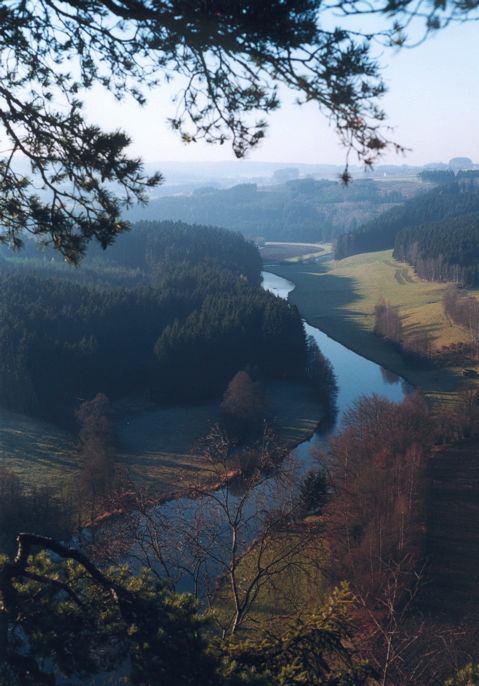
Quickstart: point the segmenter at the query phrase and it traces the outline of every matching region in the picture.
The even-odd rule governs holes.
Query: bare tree
[[[459,291],[456,286],[450,286],[444,295],[443,300],[443,306],[445,313],[450,320],[462,326],[468,331],[472,344],[472,348],[475,356],[479,356],[479,301],[474,296],[465,294]]]
[[[89,517],[93,521],[99,512],[112,505],[116,499],[119,491],[123,489],[122,483],[125,479],[125,475],[116,461],[114,446],[114,436],[112,419],[113,411],[109,399],[99,392],[92,400],[83,402],[75,414],[79,425],[79,455],[81,467],[80,486],[77,496],[80,502],[80,509],[86,513],[86,508],[89,508]]]
[[[218,607],[215,617],[224,636],[234,634],[250,620],[260,593],[277,591],[276,582],[290,572],[317,573],[318,561],[315,527],[302,523],[298,494],[297,470],[294,460],[274,439],[270,431],[266,430],[261,440],[250,446],[233,450],[231,442],[219,428],[215,427],[203,442],[203,452],[215,489],[205,492],[204,487],[193,487],[185,497],[154,508],[138,493],[135,513],[128,516],[122,524],[124,530],[120,537],[127,541],[130,557],[147,566],[164,579],[176,590],[193,592],[206,608]]]
[[[431,667],[430,655],[423,654],[416,647],[423,643],[427,623],[421,616],[413,612],[413,606],[424,579],[424,568],[412,569],[410,556],[406,553],[402,559],[388,563],[383,585],[379,588],[372,599],[370,595],[357,592],[356,597],[363,610],[368,628],[367,642],[369,646],[367,657],[378,676],[378,681],[381,686],[415,684],[421,683]]]
[[[414,653],[414,646],[423,638],[424,632],[420,619],[413,617],[412,609],[424,577],[424,564],[422,547],[425,525],[425,507],[427,488],[426,464],[433,438],[433,431],[427,409],[419,396],[413,396],[396,405],[378,397],[362,398],[345,418],[345,429],[332,443],[332,461],[334,496],[326,507],[327,527],[332,579],[347,579],[362,607],[363,633],[368,637],[366,655],[381,676],[380,684],[399,686],[421,682],[413,679],[413,674],[422,670],[426,662]]]
[[[230,381],[224,395],[221,406],[222,424],[228,435],[239,442],[244,442],[256,438],[262,433],[267,413],[267,403],[263,390],[258,382],[254,382],[246,371],[239,371]]]
[[[381,298],[375,307],[374,312],[374,333],[383,337],[395,343],[400,343],[402,338],[402,324],[399,312],[399,308],[392,305]]]

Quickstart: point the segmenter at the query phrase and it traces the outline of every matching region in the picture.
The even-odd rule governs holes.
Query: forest
[[[401,190],[384,190],[372,179],[358,180],[346,187],[338,181],[318,180],[311,179],[292,180],[282,185],[261,188],[254,184],[244,184],[225,189],[206,188],[195,191],[191,196],[163,197],[153,201],[145,208],[136,208],[131,211],[131,217],[136,220],[154,218],[173,219],[191,222],[207,222],[235,230],[252,239],[260,237],[266,240],[329,241],[345,231],[355,227],[387,208],[403,201]]]
[[[11,0],[0,4],[0,291],[0,404],[2,408],[0,490],[0,686],[479,686],[478,503],[479,392],[466,344],[478,349],[478,301],[462,287],[477,278],[466,252],[474,250],[479,195],[474,174],[428,174],[397,192],[387,178],[365,176],[383,154],[407,152],[408,140],[390,140],[397,113],[383,111],[383,55],[420,45],[447,28],[460,31],[454,59],[462,51],[465,22],[478,19],[478,0],[422,3],[298,0],[185,2],[180,0]],[[165,104],[168,126],[181,144],[219,144],[239,159],[261,144],[283,101],[318,108],[344,148],[344,168],[337,182],[305,179],[262,190],[252,183],[225,190],[203,189],[188,197],[164,198],[143,209],[164,179],[159,169],[148,173],[139,153],[168,155],[169,143],[155,123]],[[337,241],[337,257],[393,246],[400,235],[405,256],[426,273],[444,278],[457,269],[456,287],[433,284],[437,297],[413,328],[390,287],[429,287],[392,262],[364,297],[360,280],[368,265],[336,279],[326,264],[287,264],[307,271],[306,300],[316,308],[306,328],[295,305],[300,283],[268,286],[284,299],[262,289],[260,254],[250,239]],[[438,393],[416,391],[385,367],[352,351],[364,331],[374,356],[392,344],[419,355],[440,322],[452,331],[460,366],[436,376]],[[452,121],[449,144],[460,147],[455,128],[471,140],[468,116],[450,118],[452,101],[466,112],[467,100],[454,86],[470,87],[470,54],[464,78],[445,79],[453,52],[439,47],[446,62],[404,72],[408,92],[396,94],[409,110],[411,92],[426,95],[428,112],[441,110],[440,123]],[[275,153],[313,156],[323,131],[305,126],[283,127]],[[351,323],[335,369],[346,381],[338,390],[332,367],[319,348],[338,343],[323,334],[320,304],[335,310],[328,324]],[[302,444],[283,441],[268,406],[270,388],[284,406],[287,421],[301,427]],[[142,115],[128,121],[128,105],[146,105],[149,98],[155,120],[141,131]],[[352,162],[364,164],[365,178],[351,186]],[[476,167],[470,158],[455,157],[447,170]],[[398,206],[423,183],[437,187]],[[171,432],[178,442],[168,451],[157,444]],[[360,396],[375,378],[382,395]],[[435,140],[433,155],[444,156],[443,141]],[[326,408],[340,423],[323,421]],[[128,220],[153,220],[130,228]],[[420,243],[407,232],[417,227]],[[365,362],[366,380],[356,373]]]
[[[162,402],[196,402],[220,395],[236,372],[245,368],[265,378],[301,379],[305,376],[306,342],[301,319],[296,308],[259,288],[261,263],[258,251],[238,234],[218,229],[167,222],[145,224],[120,238],[114,248],[105,255],[93,249],[80,270],[49,261],[49,255],[3,259],[1,269],[0,386],[3,406],[67,423],[73,418],[73,408],[100,392],[113,399],[135,393]]]
[[[398,260],[411,264],[421,278],[434,281],[450,281],[468,287],[477,286],[479,279],[479,213],[451,217],[443,220],[401,229],[395,237],[393,256]]]
[[[404,230],[415,231],[417,227],[424,227],[432,223],[477,213],[479,209],[479,191],[475,181],[473,177],[469,180],[460,180],[448,185],[439,185],[431,190],[420,194],[401,205],[390,209],[379,217],[365,224],[357,230],[337,237],[335,255],[337,259],[342,259],[350,255],[394,248],[397,235]],[[451,262],[461,250],[460,245],[462,238],[459,219],[452,224],[456,229],[458,245],[452,240],[448,241],[448,253],[452,250],[451,259],[447,253],[443,255],[445,263]],[[428,248],[429,252],[434,241],[433,256],[437,256],[440,249],[442,237],[439,231],[436,241],[431,237]]]

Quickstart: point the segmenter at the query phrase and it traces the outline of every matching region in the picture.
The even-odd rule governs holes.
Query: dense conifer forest
[[[451,281],[467,286],[477,285],[479,278],[479,213],[462,215],[445,219],[440,221],[403,229],[397,234],[394,245],[394,257],[401,261],[407,262],[415,267],[416,271],[419,276],[428,280],[439,281]]]
[[[448,185],[440,185],[430,191],[420,194],[400,206],[392,208],[379,217],[365,224],[358,230],[338,237],[335,255],[338,260],[354,254],[394,248],[397,239],[398,255],[402,259],[411,254],[406,245],[411,245],[417,233],[421,234],[420,242],[422,257],[426,259],[430,257],[436,259],[441,253],[444,263],[456,264],[455,260],[462,260],[467,242],[474,231],[470,218],[479,213],[479,189],[473,177],[467,180],[460,180]],[[451,234],[444,244],[444,234],[447,230]]]
[[[108,253],[92,250],[80,270],[52,262],[49,254],[19,260],[12,258],[3,259],[0,276],[0,384],[3,406],[64,421],[72,417],[74,407],[101,391],[113,399],[136,392],[156,401],[201,401],[221,394],[236,371],[248,367],[261,376],[277,378],[300,378],[306,363],[306,340],[301,320],[296,308],[260,288],[261,259],[257,250],[238,234],[219,229],[166,222],[145,224],[124,235]],[[30,255],[37,255],[31,246]]]

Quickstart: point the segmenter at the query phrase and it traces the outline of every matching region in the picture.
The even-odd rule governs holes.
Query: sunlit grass
[[[357,255],[340,261],[303,265],[280,265],[270,270],[296,283],[296,288],[290,295],[290,300],[296,304],[308,322],[358,353],[401,375],[414,385],[423,389],[434,398],[439,398],[441,394],[455,392],[467,383],[462,374],[463,367],[451,368],[435,367],[428,370],[410,366],[392,345],[373,334],[374,318],[374,307],[381,298],[399,307],[405,336],[419,329],[427,329],[430,333],[433,351],[454,343],[470,341],[469,333],[463,328],[450,322],[442,310],[442,298],[449,285],[425,281],[418,278],[411,267],[392,258],[392,250]],[[475,382],[468,379],[467,386]]]
[[[297,532],[291,531],[277,535],[262,563],[265,567],[273,561],[286,555],[286,561],[279,573],[271,575],[262,586],[241,629],[242,636],[284,622],[288,622],[291,617],[299,616],[320,606],[327,594],[328,584],[324,572],[324,553],[319,535],[313,536],[303,545],[298,545],[301,541]],[[226,626],[234,613],[234,602],[227,580],[223,579],[220,583],[214,602],[214,611],[221,626]],[[240,593],[245,590],[249,581],[253,578],[257,570],[257,553],[254,543],[250,550],[244,555],[239,563],[237,571]],[[295,550],[291,555],[287,555],[287,550]]]
[[[74,438],[67,432],[45,422],[0,409],[0,467],[11,471],[18,475],[23,483],[28,487],[43,486],[50,486],[55,488],[73,484],[78,471],[78,461]]]

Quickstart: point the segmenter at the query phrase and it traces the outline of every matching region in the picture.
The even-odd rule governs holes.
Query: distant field
[[[260,249],[261,256],[265,262],[300,262],[306,260],[312,260],[331,252],[331,245],[326,243],[304,243],[282,242],[266,242]]]
[[[355,351],[404,377],[411,383],[429,393],[436,394],[449,393],[465,385],[462,369],[442,368],[423,370],[410,367],[392,346],[373,334],[374,308],[381,297],[399,307],[405,333],[424,328],[431,333],[434,348],[469,340],[467,331],[449,321],[444,315],[441,300],[448,285],[423,281],[416,276],[412,268],[393,259],[391,250],[354,256],[343,260],[304,265],[297,264],[276,266],[270,270],[296,283],[296,288],[290,295],[290,300],[297,305],[307,321]]]
[[[152,411],[131,416],[118,422],[117,431],[119,447],[118,460],[129,467],[132,478],[159,493],[174,492],[206,480],[208,476],[203,462],[194,448],[198,441],[219,418],[219,402],[182,407],[160,407]],[[0,410],[0,468],[8,469],[19,475],[23,483],[29,486],[42,485],[73,487],[80,471],[74,437],[57,427],[37,419]],[[278,428],[279,435],[290,448],[311,436],[320,418],[320,406],[307,387],[283,382],[273,382],[265,388],[270,401],[272,416]]]

